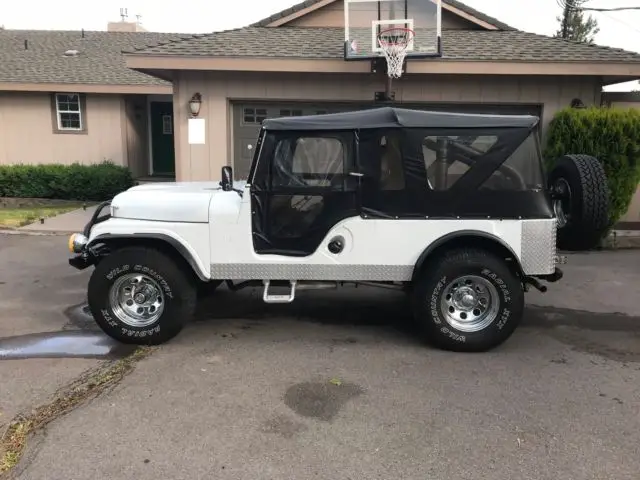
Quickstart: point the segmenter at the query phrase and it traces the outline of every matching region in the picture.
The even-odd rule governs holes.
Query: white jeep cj
[[[177,335],[194,312],[199,291],[215,288],[225,282],[233,290],[247,286],[263,286],[265,303],[293,302],[298,291],[358,284],[403,290],[410,296],[415,318],[430,341],[444,349],[470,351],[488,350],[507,340],[523,317],[525,291],[531,286],[545,292],[543,281],[554,282],[562,278],[556,248],[578,249],[592,247],[607,227],[608,192],[603,169],[596,159],[582,155],[563,156],[547,178],[540,152],[537,117],[440,113],[386,107],[362,111],[315,116],[267,119],[262,126],[248,181],[234,181],[230,167],[223,167],[221,182],[154,184],[132,187],[101,206],[83,231],[70,237],[71,265],[79,269],[95,266],[88,287],[89,308],[99,326],[110,336],[127,343],[160,344]],[[274,288],[286,288],[285,294],[273,294]]]

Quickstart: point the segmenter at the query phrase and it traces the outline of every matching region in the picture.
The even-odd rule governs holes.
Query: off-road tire
[[[183,266],[167,255],[153,248],[139,247],[127,247],[113,252],[96,266],[88,285],[88,301],[90,310],[97,324],[106,334],[122,343],[144,345],[156,345],[161,344],[175,337],[195,312],[197,299],[195,283]],[[109,293],[113,284],[120,277],[131,273],[140,273],[152,277],[162,290],[164,297],[164,309],[161,315],[153,324],[142,327],[128,325],[120,320],[114,312],[109,297]]]
[[[416,280],[412,294],[412,301],[415,320],[427,341],[440,349],[461,352],[479,352],[491,350],[506,341],[513,333],[522,319],[524,308],[524,292],[520,278],[510,267],[505,260],[491,253],[480,249],[462,248],[448,251],[442,255],[429,261]],[[464,276],[475,276],[485,280],[495,287],[497,312],[493,321],[482,329],[474,332],[463,331],[456,328],[445,317],[441,303],[448,287],[455,280]]]
[[[570,217],[565,226],[559,226],[557,233],[557,245],[559,249],[571,251],[585,251],[598,247],[600,242],[609,226],[609,217],[610,193],[605,172],[600,162],[594,157],[587,155],[565,155],[560,157],[549,175],[549,186],[553,186],[559,179],[564,179],[571,189],[570,207],[568,213]]]

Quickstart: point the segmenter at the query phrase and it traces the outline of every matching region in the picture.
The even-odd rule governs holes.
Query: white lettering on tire
[[[168,283],[163,277],[154,270],[148,267],[140,265],[134,265],[133,270],[149,275],[159,282],[164,292],[169,298],[173,299],[173,295]]]
[[[112,280],[118,275],[122,273],[128,272],[130,270],[130,266],[128,265],[122,265],[111,270],[106,276],[107,280],[111,281]]]
[[[446,327],[441,327],[441,332],[448,336],[455,341],[457,341],[461,343],[466,343],[466,336],[462,335],[459,334],[453,331]]]
[[[481,273],[492,280],[495,285],[499,288],[502,293],[504,302],[509,304],[511,301],[511,293],[508,288],[505,282],[496,274],[490,270],[486,268],[484,268]]]
[[[511,312],[509,309],[505,308],[501,314],[500,316],[500,320],[498,321],[496,325],[499,330],[502,330],[511,316]]]
[[[113,319],[113,318],[110,313],[107,309],[103,309],[102,308],[101,313],[105,321],[112,327],[117,327],[118,325],[117,321]]]
[[[440,319],[438,309],[438,298],[440,293],[444,287],[448,278],[445,276],[437,283],[432,293],[430,301],[430,305],[431,315],[433,320],[437,325],[441,325],[442,321]]]
[[[151,336],[160,332],[160,324],[150,329],[140,330],[135,330],[123,327],[121,329],[122,334],[131,337],[138,337],[143,338],[147,336]]]

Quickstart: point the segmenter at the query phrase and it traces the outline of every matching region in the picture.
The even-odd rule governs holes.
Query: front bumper
[[[68,259],[69,264],[73,267],[79,270],[84,270],[95,263],[87,256],[83,253],[81,253],[72,257]]]
[[[74,235],[71,235],[69,242],[69,247],[71,252],[76,254],[68,260],[69,264],[73,267],[79,270],[83,270],[95,263],[96,257],[95,253],[92,248],[90,242],[87,242],[84,246],[80,247],[73,241]],[[89,221],[85,226],[81,235],[88,239],[90,238],[92,227],[97,224],[105,221],[111,218],[110,209],[108,214],[101,214],[105,208],[110,208],[111,202],[107,201],[99,205]]]

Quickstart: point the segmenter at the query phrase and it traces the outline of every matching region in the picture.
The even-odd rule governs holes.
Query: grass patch
[[[95,397],[118,383],[129,373],[133,370],[136,363],[149,355],[155,350],[151,347],[139,347],[134,353],[125,358],[104,364],[86,373],[81,377],[59,391],[49,403],[37,407],[31,413],[17,416],[9,425],[4,434],[0,439],[0,475],[9,471],[17,465],[26,447],[28,437],[55,419],[67,413],[84,402]]]
[[[24,226],[39,220],[41,218],[48,218],[82,208],[83,204],[78,202],[78,204],[62,205],[54,205],[48,206],[44,205],[23,207],[3,207],[0,211],[0,227],[11,228],[16,228]]]

